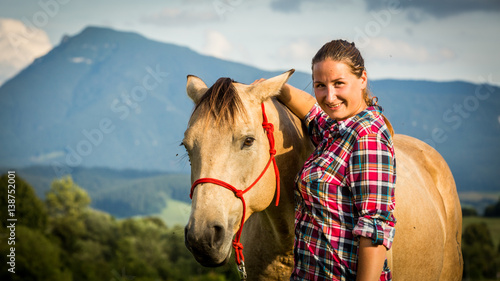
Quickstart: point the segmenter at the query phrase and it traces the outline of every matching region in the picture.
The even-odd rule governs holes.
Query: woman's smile
[[[344,102],[340,102],[336,104],[328,105],[330,108],[334,110],[339,108],[343,103]]]

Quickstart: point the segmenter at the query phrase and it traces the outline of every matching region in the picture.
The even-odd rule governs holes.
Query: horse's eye
[[[243,149],[244,147],[248,147],[252,146],[255,140],[255,139],[251,137],[247,137],[244,142],[243,145]]]

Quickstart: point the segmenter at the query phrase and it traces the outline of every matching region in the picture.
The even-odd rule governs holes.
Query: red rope
[[[264,169],[255,181],[250,186],[243,190],[238,189],[226,182],[212,178],[201,178],[195,181],[192,185],[190,193],[190,198],[192,198],[195,187],[199,184],[204,183],[212,183],[221,186],[230,190],[242,201],[243,211],[239,230],[237,232],[233,241],[233,248],[235,249],[236,257],[236,261],[239,266],[244,261],[243,250],[243,246],[240,241],[241,235],[245,220],[246,214],[246,203],[243,196],[249,190],[256,185],[266,172],[272,162],[274,167],[276,180],[276,201],[275,205],[278,206],[280,194],[280,187],[279,172],[275,158],[276,152],[274,134],[274,127],[272,123],[269,123],[265,112],[264,102],[261,105],[263,116],[263,121],[262,125],[266,133],[269,142],[270,150],[269,149],[270,158]]]

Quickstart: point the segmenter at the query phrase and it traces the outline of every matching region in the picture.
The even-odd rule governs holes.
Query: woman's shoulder
[[[358,114],[351,118],[345,120],[344,124],[340,124],[341,130],[343,129],[343,133],[349,136],[358,140],[369,135],[376,135],[383,141],[392,144],[392,139],[391,135],[382,115],[382,108],[378,106],[370,106]]]

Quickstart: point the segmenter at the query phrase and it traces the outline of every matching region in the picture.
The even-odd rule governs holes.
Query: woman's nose
[[[328,86],[326,89],[326,93],[325,102],[329,103],[337,100],[335,88],[332,86]]]

